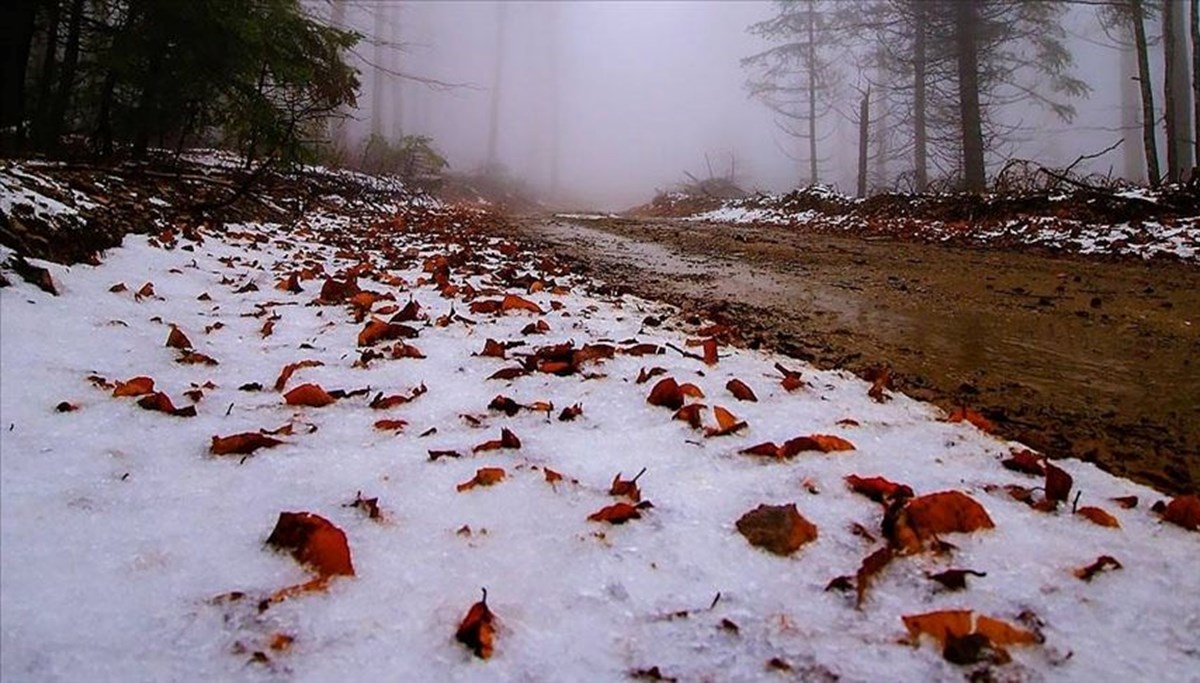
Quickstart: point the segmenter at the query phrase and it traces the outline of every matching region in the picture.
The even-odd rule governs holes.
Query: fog
[[[685,170],[700,178],[727,175],[732,168],[742,188],[780,192],[806,183],[807,160],[798,141],[782,132],[769,108],[748,96],[742,59],[769,46],[745,29],[773,14],[770,2],[424,2],[345,0],[343,23],[366,36],[355,51],[364,89],[344,131],[351,151],[373,131],[393,139],[401,135],[427,135],[448,160],[451,172],[470,172],[495,162],[556,205],[620,210],[643,202],[685,180]],[[1003,118],[1024,127],[1002,154],[1035,159],[1048,166],[1066,165],[1079,156],[1101,150],[1122,136],[1120,52],[1112,47],[1089,10],[1076,8],[1065,19],[1078,75],[1094,89],[1088,98],[1073,100],[1079,116],[1067,125],[1028,103],[1005,108]],[[855,124],[847,119],[830,124],[821,155],[822,180],[850,193],[854,190],[857,136]],[[1122,148],[1080,165],[1082,169],[1120,175],[1125,167],[1124,154],[1141,154],[1136,129]],[[856,86],[851,70],[846,87]],[[496,132],[491,144],[494,106]]]

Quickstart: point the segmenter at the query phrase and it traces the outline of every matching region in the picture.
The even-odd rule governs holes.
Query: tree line
[[[359,73],[346,62],[345,54],[360,38],[356,33],[335,28],[309,15],[298,0],[4,0],[0,5],[0,153],[61,153],[78,146],[101,158],[120,152],[142,157],[150,147],[181,149],[184,145],[208,144],[236,150],[250,159],[261,157],[299,159],[312,143],[325,137],[327,120],[355,102]]]
[[[1087,8],[1110,36],[1136,54],[1137,73],[1119,76],[1136,79],[1141,99],[1142,150],[1150,185],[1185,179],[1200,152],[1200,96],[1200,0],[778,0],[773,16],[749,28],[771,46],[742,61],[751,73],[747,88],[776,113],[780,130],[804,143],[810,184],[820,182],[822,150],[832,136],[832,121],[849,120],[860,126],[858,193],[864,196],[870,183],[868,161],[875,159],[875,187],[886,184],[887,166],[900,166],[911,190],[924,193],[936,177],[952,188],[981,193],[988,186],[988,159],[1003,159],[1017,126],[1002,115],[1013,104],[1036,104],[1067,123],[1076,117],[1073,101],[1088,94],[1091,86],[1073,74],[1074,61],[1061,19],[1072,6]],[[1155,106],[1150,54],[1155,47],[1147,36],[1147,25],[1160,20],[1158,47],[1163,55],[1162,91],[1166,100],[1160,117]],[[1165,174],[1158,163],[1157,130],[1165,129],[1167,165]],[[853,89],[844,84],[852,74],[857,79]]]

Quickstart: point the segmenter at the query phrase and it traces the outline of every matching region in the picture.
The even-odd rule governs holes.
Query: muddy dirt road
[[[823,367],[843,367],[859,373],[885,363],[895,371],[897,389],[949,409],[963,402],[993,419],[1000,433],[1056,457],[1075,456],[1171,493],[1196,492],[1200,485],[1200,267],[1170,262],[1102,261],[1090,258],[954,248],[920,243],[800,234],[784,228],[710,225],[659,220],[530,218],[515,221],[525,237],[544,242],[551,251],[608,282],[626,284],[633,293],[732,319],[748,338]]]

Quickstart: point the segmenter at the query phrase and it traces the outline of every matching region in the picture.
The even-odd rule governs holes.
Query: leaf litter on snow
[[[131,236],[98,267],[50,268],[63,290],[57,298],[24,283],[0,290],[0,393],[4,616],[3,677],[141,678],[246,679],[268,672],[301,680],[333,680],[348,670],[378,679],[622,679],[637,672],[681,679],[754,679],[772,671],[843,680],[955,680],[993,667],[1006,678],[1184,680],[1200,667],[1200,574],[1195,571],[1200,535],[1160,519],[1149,504],[1124,509],[1110,500],[1164,496],[1079,462],[1057,462],[1083,509],[1102,507],[1120,526],[1100,526],[1060,499],[1040,510],[1013,498],[1007,487],[1040,488],[1040,479],[1002,465],[1018,448],[894,392],[887,403],[872,399],[868,384],[842,373],[783,367],[774,355],[722,345],[719,356],[672,352],[702,334],[671,308],[637,299],[611,297],[538,254],[496,235],[484,214],[442,208],[363,226],[313,217],[295,229],[249,223],[211,232],[189,252]],[[154,380],[127,392],[200,397],[189,420],[138,408],[137,399],[112,395],[129,377]],[[364,490],[388,502],[387,524],[346,505]],[[175,363],[180,348],[200,341],[217,365]],[[155,282],[153,297],[110,294],[112,282]],[[284,539],[271,530],[283,514],[313,525]],[[953,592],[929,578],[964,568],[972,578]],[[700,403],[726,401],[732,392],[737,414]],[[857,593],[825,589],[838,576],[851,588]],[[561,420],[553,406],[580,407]],[[673,412],[695,413],[699,430]]]

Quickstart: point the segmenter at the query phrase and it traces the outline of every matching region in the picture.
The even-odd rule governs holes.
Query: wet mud
[[[949,409],[964,404],[991,418],[1001,436],[1019,440],[1053,457],[1077,457],[1169,493],[1196,492],[1200,485],[1200,267],[1169,261],[1148,262],[951,246],[899,240],[807,234],[780,227],[725,226],[650,219],[575,220],[528,218],[513,221],[521,232],[580,269],[634,293],[732,320],[752,345],[762,344],[822,367],[842,367],[861,374],[874,366],[891,366],[898,390]]]

